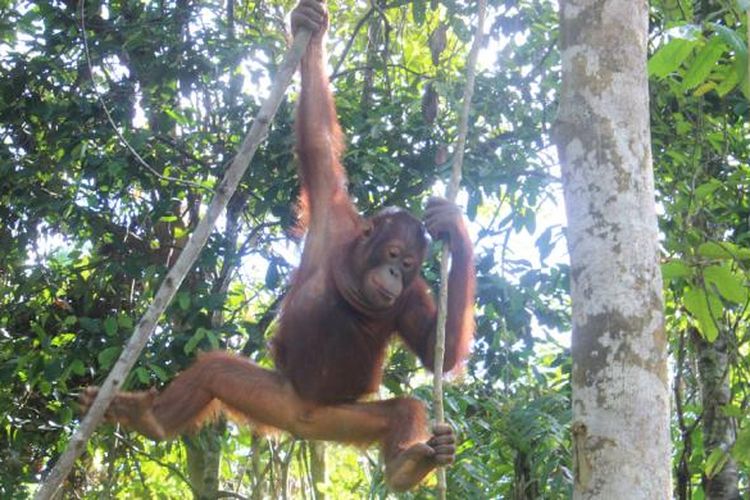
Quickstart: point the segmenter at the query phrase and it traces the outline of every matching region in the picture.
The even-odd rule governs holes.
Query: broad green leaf
[[[74,333],[62,333],[55,336],[51,341],[51,345],[57,347],[64,347],[69,345],[75,340],[76,336]]]
[[[412,3],[412,13],[415,23],[419,26],[423,25],[426,17],[426,0],[414,0]]]
[[[743,409],[736,405],[729,404],[721,407],[722,414],[729,417],[739,418],[743,417],[745,413]]]
[[[707,459],[704,467],[704,471],[707,477],[710,478],[714,477],[717,473],[721,471],[729,458],[728,454],[720,448],[716,448],[711,453]]]
[[[687,310],[690,312],[697,322],[698,329],[705,339],[712,343],[718,337],[718,330],[712,312],[717,312],[721,310],[721,305],[717,298],[706,294],[704,290],[697,288],[687,290],[683,297],[683,302]],[[709,309],[709,300],[711,300],[711,306]]]
[[[133,328],[133,323],[132,319],[128,316],[124,314],[120,314],[117,319],[119,327],[125,330],[132,330]]]
[[[118,327],[118,323],[116,318],[109,316],[104,321],[104,330],[107,336],[113,336],[117,333]]]
[[[165,382],[170,378],[166,371],[161,367],[155,364],[150,363],[146,366],[158,377],[160,381]]]
[[[166,114],[176,121],[179,125],[190,125],[190,120],[186,116],[171,108],[164,108],[163,110],[165,114]]]
[[[661,265],[661,270],[663,279],[669,281],[678,278],[685,278],[691,276],[692,272],[690,266],[679,260],[672,260]]]
[[[739,83],[740,81],[739,71],[734,67],[728,69],[725,75],[720,81],[716,89],[717,94],[721,97],[723,97],[733,90]]]
[[[736,55],[740,56],[747,52],[747,47],[741,36],[734,30],[726,26],[715,23],[708,24],[724,42],[734,51]]]
[[[750,248],[740,247],[733,243],[724,241],[720,242],[716,241],[710,241],[700,245],[698,248],[698,254],[703,257],[711,259],[735,259],[746,260],[750,259]]]
[[[179,306],[183,311],[187,311],[190,305],[190,297],[188,293],[186,292],[180,292],[177,297]]]
[[[73,408],[69,407],[70,406],[66,406],[61,409],[61,413],[59,418],[61,422],[69,422],[72,420],[73,416]]]
[[[674,38],[658,49],[648,62],[648,72],[650,76],[655,76],[658,78],[664,78],[678,69],[682,63],[691,53],[697,42],[696,40],[690,40],[682,38]]]
[[[100,320],[88,317],[79,317],[78,321],[81,327],[89,333],[96,334],[100,333]]]
[[[704,82],[709,76],[719,60],[725,51],[727,47],[722,38],[718,36],[713,36],[706,45],[699,49],[697,56],[689,65],[687,73],[682,83],[682,89],[687,90],[692,89]]]
[[[143,384],[148,384],[149,382],[149,375],[147,370],[143,367],[137,367],[135,370],[135,374],[139,381]]]
[[[735,60],[734,67],[740,81],[740,87],[743,94],[750,101],[750,78],[748,78],[748,62],[747,51],[744,56],[738,56]]]
[[[206,330],[202,328],[198,328],[196,332],[188,341],[185,345],[184,350],[185,354],[191,354],[196,348],[199,343],[205,336]]]
[[[747,74],[748,54],[748,48],[745,42],[738,32],[726,26],[718,24],[713,23],[709,24],[733,52],[734,63],[732,66],[733,71],[726,75],[725,79],[720,83],[717,92],[722,96],[726,94],[739,84],[744,95],[750,100],[750,81]],[[743,0],[746,1],[750,3],[750,0]]]
[[[113,346],[104,349],[99,353],[97,357],[100,367],[104,370],[108,370],[113,365],[115,361],[119,356],[122,347],[117,346]]]
[[[746,466],[750,466],[750,426],[746,420],[744,427],[740,431],[732,450],[732,456],[742,463]]]
[[[698,248],[698,252],[701,256],[712,259],[729,259],[734,258],[734,245],[727,242],[718,242],[710,241],[700,245]]]
[[[219,341],[216,335],[213,331],[209,330],[206,330],[206,336],[212,349],[215,349],[213,350],[219,349]]]
[[[81,376],[85,374],[86,370],[84,363],[79,359],[76,359],[71,363],[70,368],[71,372],[75,374],[76,375]]]
[[[712,179],[707,182],[698,186],[695,190],[695,194],[698,199],[702,200],[711,196],[716,190],[722,186],[722,183],[716,179]]]
[[[703,272],[704,277],[707,283],[714,286],[722,297],[729,301],[739,304],[745,304],[748,298],[748,291],[745,285],[743,276],[733,272],[728,264],[707,267]]]
[[[530,235],[533,235],[536,231],[536,215],[535,211],[531,210],[527,210],[523,218],[523,226],[526,228]]]
[[[548,227],[537,239],[535,243],[539,251],[540,257],[540,261],[544,262],[551,253],[553,246],[551,243],[552,231],[552,227]]]

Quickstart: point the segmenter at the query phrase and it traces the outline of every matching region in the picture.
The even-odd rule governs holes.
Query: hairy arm
[[[474,332],[473,307],[475,288],[475,271],[473,263],[473,248],[465,226],[455,206],[444,200],[431,200],[426,213],[426,224],[433,236],[449,241],[452,260],[448,281],[448,300],[446,324],[446,337],[444,370],[449,371],[462,361],[468,353]],[[427,285],[421,277],[410,288],[398,321],[398,331],[406,343],[418,356],[429,370],[434,366],[434,347],[436,334],[437,310]]]
[[[302,0],[292,15],[292,31],[304,27],[313,30],[313,36],[301,64],[301,89],[296,118],[297,152],[299,157],[302,192],[301,196],[302,224],[308,224],[308,234],[303,254],[301,267],[305,268],[314,263],[319,263],[329,254],[331,246],[341,241],[341,237],[350,234],[356,227],[358,216],[349,198],[346,188],[346,176],[340,160],[343,149],[343,135],[338,121],[325,65],[324,36],[328,21],[324,3],[317,0]]]

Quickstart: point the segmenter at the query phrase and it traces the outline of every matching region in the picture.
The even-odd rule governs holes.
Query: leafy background
[[[202,211],[262,101],[289,40],[285,19],[293,1],[0,1],[0,454],[0,497],[26,498],[58,457],[77,422],[76,392],[104,378]],[[477,336],[473,356],[463,376],[446,391],[447,414],[462,438],[457,463],[448,473],[451,498],[567,498],[571,492],[568,270],[557,161],[551,142],[559,80],[557,5],[545,0],[492,1],[489,31],[480,60],[461,195],[478,249]],[[734,480],[747,492],[750,440],[748,421],[748,266],[750,262],[750,206],[747,187],[750,138],[746,0],[655,0],[651,5],[648,73],[651,78],[652,133],[674,384],[674,466],[677,497],[703,498],[707,483],[729,462],[735,466]],[[421,212],[425,198],[447,179],[476,6],[459,0],[344,0],[330,4],[329,64],[339,115],[349,141],[345,159],[352,194],[365,214],[393,204]],[[296,90],[293,86],[224,217],[125,385],[132,389],[164,385],[202,350],[228,348],[270,367],[266,343],[299,251],[292,231],[297,188],[292,128]],[[233,496],[247,498],[386,498],[377,451],[301,442],[285,436],[263,437],[246,428],[220,422],[196,436],[161,445],[112,427],[101,427],[65,486],[70,497],[122,497]],[[381,396],[408,394],[430,401],[429,377],[400,345],[393,345]],[[430,498],[430,484],[402,498]],[[438,273],[432,258],[423,271],[434,284]]]

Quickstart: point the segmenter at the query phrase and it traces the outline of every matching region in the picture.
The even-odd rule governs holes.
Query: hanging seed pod
[[[425,87],[424,93],[422,98],[421,107],[422,115],[424,122],[428,125],[432,125],[436,119],[439,107],[439,96],[432,83],[428,83]]]

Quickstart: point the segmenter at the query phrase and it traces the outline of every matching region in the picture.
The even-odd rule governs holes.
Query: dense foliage
[[[289,40],[285,20],[293,1],[154,1],[112,0],[35,2],[0,0],[0,343],[0,497],[26,498],[62,451],[76,423],[75,394],[84,386],[101,382],[200,215],[266,93]],[[478,248],[477,342],[467,372],[447,392],[446,410],[462,439],[457,462],[448,475],[450,498],[568,498],[572,483],[569,424],[568,282],[556,159],[550,143],[559,73],[556,6],[547,0],[493,1],[490,32],[481,55],[461,194]],[[750,423],[743,420],[748,404],[748,280],[750,202],[747,187],[750,135],[748,123],[747,22],[741,1],[659,1],[652,3],[651,59],[654,159],[661,206],[668,330],[673,345],[676,408],[674,426],[676,483],[699,499],[706,481],[732,453],[740,465],[740,484],[747,489],[750,460]],[[475,3],[456,0],[331,1],[330,66],[340,119],[349,139],[345,159],[351,191],[364,213],[395,204],[420,212],[426,197],[447,178],[474,17]],[[130,389],[164,385],[200,351],[226,347],[269,366],[266,342],[298,252],[294,242],[296,179],[292,128],[295,92],[292,88],[229,208],[126,384]],[[158,445],[118,429],[101,427],[65,487],[76,496],[170,497],[216,489],[250,498],[310,496],[314,488],[332,498],[386,497],[376,453],[329,445],[322,461],[317,446],[285,437],[260,438],[247,428],[221,422],[193,438]],[[739,421],[739,441],[718,452],[703,443],[704,383],[695,360],[719,338],[730,355],[720,374],[730,374],[730,398],[720,410]],[[430,401],[429,379],[402,345],[392,348],[382,396],[408,393]],[[438,270],[433,257],[424,270],[434,284]],[[428,487],[403,497],[429,498]]]

